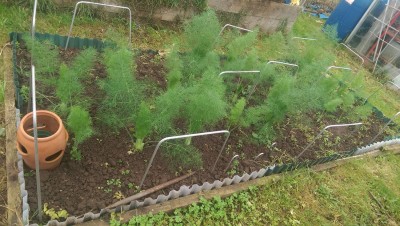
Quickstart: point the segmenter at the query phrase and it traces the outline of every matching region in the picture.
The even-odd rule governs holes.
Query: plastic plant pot
[[[69,136],[59,116],[52,112],[44,110],[37,110],[37,117],[38,139],[38,148],[39,168],[45,170],[53,169],[59,166],[65,152],[66,146]],[[31,112],[23,117],[17,131],[17,149],[27,166],[32,169],[35,169],[35,151],[34,146],[33,123],[33,113]]]

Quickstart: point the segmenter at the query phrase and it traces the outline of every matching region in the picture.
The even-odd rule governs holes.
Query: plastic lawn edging
[[[201,185],[195,184],[188,186],[182,185],[178,191],[174,190],[170,191],[168,195],[160,195],[156,198],[146,198],[142,201],[134,201],[127,205],[123,205],[111,210],[102,209],[99,213],[85,213],[82,217],[70,216],[63,222],[59,222],[55,220],[48,221],[47,225],[65,225],[76,224],[97,219],[113,211],[118,212],[131,210],[155,204],[162,203],[166,201],[213,189],[231,185],[263,177],[290,171],[302,168],[309,168],[313,166],[360,154],[365,153],[389,144],[396,144],[400,143],[400,139],[393,139],[386,141],[378,142],[364,147],[341,153],[337,153],[329,156],[310,161],[294,162],[283,164],[269,166],[253,172],[249,174],[245,173],[242,176],[236,175],[230,178],[226,178],[222,180],[216,180],[212,183],[206,182]],[[13,76],[16,95],[16,103],[17,113],[21,108],[23,99],[20,93],[20,87],[17,69],[17,58],[16,54],[17,46],[17,42],[21,41],[23,34],[12,32],[10,38],[13,48],[12,52],[13,70]],[[22,220],[25,226],[29,224],[29,206],[27,198],[28,194],[25,188],[24,172],[23,167],[23,160],[18,153],[18,179],[19,179],[22,202]],[[107,46],[112,45],[96,39],[92,39],[75,37],[71,37],[68,48],[73,48],[82,49],[91,47],[100,50]],[[55,45],[61,47],[65,47],[67,37],[58,35],[36,33],[35,36],[37,39],[42,41],[46,40],[51,42]],[[389,119],[382,114],[377,108],[373,107],[373,111],[381,121],[388,122]],[[19,114],[17,114],[17,122],[19,122]]]

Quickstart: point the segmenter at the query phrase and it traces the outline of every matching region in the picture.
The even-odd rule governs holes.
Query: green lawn
[[[254,187],[246,191],[235,194],[225,199],[221,199],[217,197],[210,201],[203,199],[197,204],[193,204],[187,208],[177,209],[171,214],[159,213],[155,215],[148,215],[136,217],[130,220],[129,225],[396,225],[400,220],[400,155],[386,155],[375,158],[368,157],[354,160],[343,165],[326,171],[316,172],[309,170],[304,170],[283,174],[281,178],[264,186]],[[116,215],[110,223],[112,225],[121,225]]]

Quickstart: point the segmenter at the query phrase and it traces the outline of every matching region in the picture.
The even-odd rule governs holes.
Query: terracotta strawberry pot
[[[62,121],[59,116],[52,112],[44,110],[37,110],[37,117],[38,139],[38,146],[39,168],[45,170],[57,168],[61,162],[61,160],[65,152],[66,145],[69,137],[68,133],[65,129]],[[34,146],[33,123],[33,113],[31,112],[23,117],[17,131],[17,149],[27,166],[35,170],[35,151]]]

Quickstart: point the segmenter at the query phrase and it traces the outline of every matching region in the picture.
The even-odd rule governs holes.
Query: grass
[[[128,21],[114,18],[95,19],[89,16],[77,14],[72,32],[72,36],[78,36],[82,38],[105,38],[108,29],[112,28],[118,33],[125,35],[128,40]],[[180,35],[173,29],[167,29],[143,24],[139,24],[132,20],[132,39],[133,47],[146,49],[150,48],[155,49],[163,49]],[[9,39],[8,34],[13,31],[18,32],[30,32],[31,28],[31,19],[32,9],[16,6],[10,6],[0,3],[0,26],[2,30],[0,33],[0,44],[4,45]],[[68,33],[72,18],[72,12],[67,10],[64,12],[52,12],[45,14],[41,12],[37,12],[36,25],[36,32],[64,35],[67,35]]]
[[[132,218],[129,225],[144,225],[148,224],[155,225],[178,224],[187,225],[236,225],[240,224],[251,225],[395,225],[400,219],[400,155],[386,155],[375,158],[366,157],[362,159],[356,159],[341,166],[327,171],[317,172],[309,170],[304,170],[285,174],[278,180],[273,181],[266,186],[254,187],[246,191],[236,194],[225,199],[215,198],[209,201],[202,198],[198,204],[193,204],[186,208],[177,209],[171,214],[160,213],[155,215],[148,215]],[[114,216],[110,223],[112,225],[119,225],[118,216]]]

